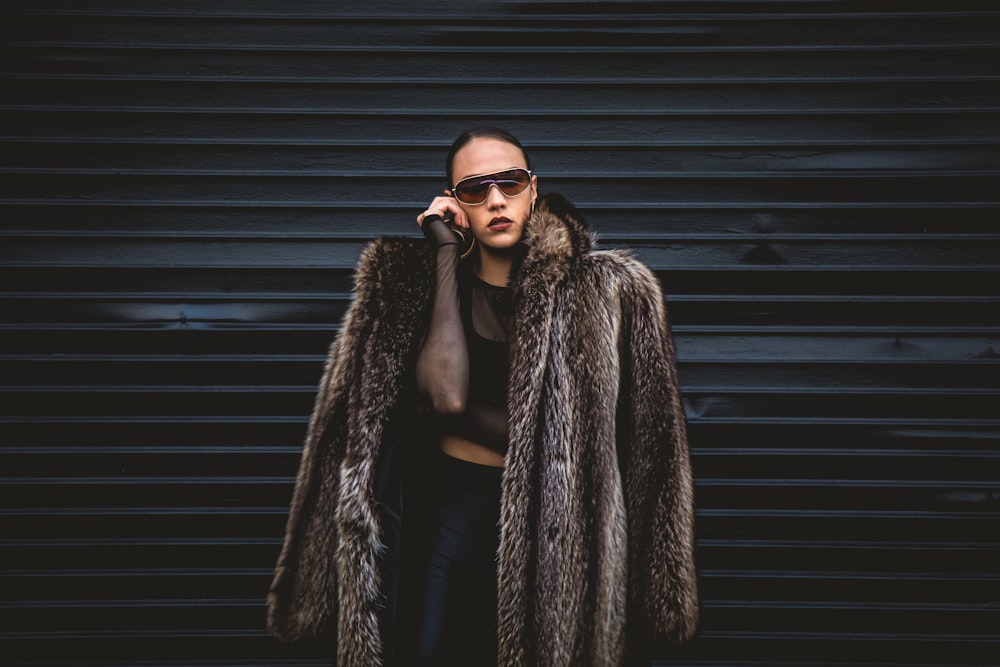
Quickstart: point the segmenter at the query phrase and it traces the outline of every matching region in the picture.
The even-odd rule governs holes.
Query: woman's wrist
[[[459,240],[455,233],[448,227],[441,216],[435,214],[431,214],[424,217],[421,228],[426,238],[430,244],[436,248],[442,248],[448,246],[459,246]]]

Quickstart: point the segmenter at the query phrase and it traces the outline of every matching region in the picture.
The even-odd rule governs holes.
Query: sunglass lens
[[[520,170],[513,170],[496,175],[496,183],[503,193],[508,196],[514,196],[521,193],[528,185],[530,178],[526,171]]]
[[[485,200],[491,181],[477,179],[479,178],[461,182],[456,188],[456,196],[462,201],[466,203],[479,203]]]

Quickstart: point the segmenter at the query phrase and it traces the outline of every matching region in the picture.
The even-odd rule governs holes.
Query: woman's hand
[[[454,225],[459,228],[468,229],[469,225],[467,217],[455,198],[448,196],[436,196],[424,212],[417,217],[417,223],[422,226],[424,219],[429,216],[435,215],[440,217],[445,220],[451,220]]]

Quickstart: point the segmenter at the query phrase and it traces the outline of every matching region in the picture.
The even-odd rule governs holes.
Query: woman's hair
[[[454,159],[459,150],[472,140],[478,138],[491,138],[509,143],[517,147],[523,154],[527,168],[531,171],[531,162],[526,151],[518,139],[502,128],[490,126],[480,126],[468,130],[459,135],[454,141],[451,147],[446,160],[446,176],[449,188],[453,185],[452,178],[452,171]]]

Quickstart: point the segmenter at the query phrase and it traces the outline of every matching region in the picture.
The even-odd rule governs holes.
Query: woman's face
[[[479,243],[489,249],[500,250],[513,247],[522,237],[526,222],[537,194],[537,178],[532,175],[530,185],[522,194],[507,198],[495,185],[489,187],[485,202],[474,206],[458,201],[467,217],[472,233]],[[456,184],[466,178],[499,172],[517,167],[527,169],[525,157],[517,146],[502,140],[484,137],[473,139],[460,149],[453,159],[451,182]]]

